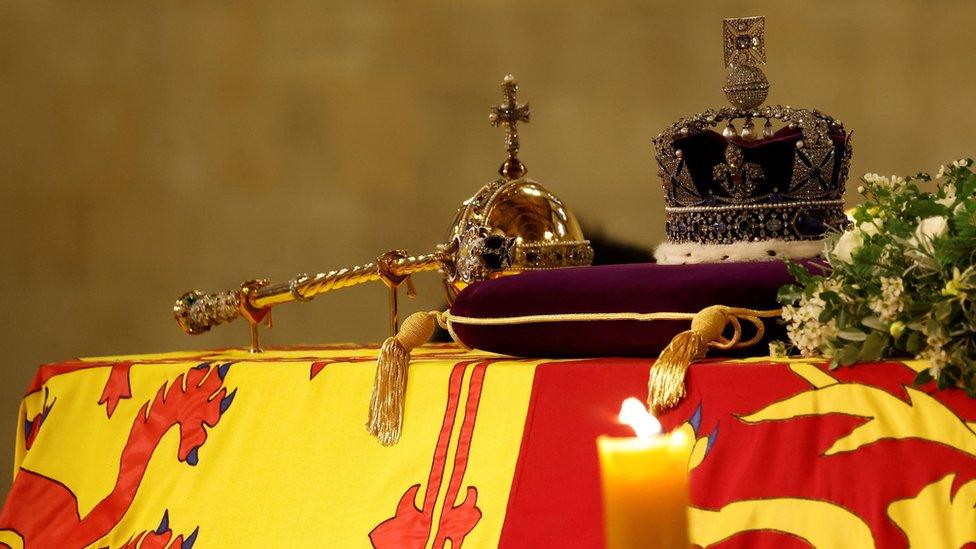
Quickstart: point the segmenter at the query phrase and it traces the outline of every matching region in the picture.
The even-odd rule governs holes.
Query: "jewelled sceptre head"
[[[266,280],[252,280],[231,291],[207,293],[196,290],[183,294],[174,305],[174,316],[181,329],[188,334],[204,333],[214,326],[243,316],[250,326],[252,352],[260,351],[257,327],[262,322],[270,323],[270,311],[273,306],[294,301],[307,302],[322,293],[371,281],[383,281],[390,290],[390,329],[395,335],[398,327],[398,287],[407,283],[409,296],[413,294],[411,276],[418,272],[441,271],[449,302],[468,284],[481,280],[532,270],[588,265],[592,262],[593,252],[575,217],[562,201],[537,182],[525,178],[526,169],[517,156],[519,150],[518,123],[529,121],[529,106],[517,102],[518,84],[510,74],[502,81],[503,103],[490,109],[490,124],[505,128],[507,157],[499,171],[501,177],[489,183],[461,204],[446,243],[436,246],[433,253],[413,256],[401,250],[386,252],[372,263],[315,274],[300,274],[287,282],[274,284]]]

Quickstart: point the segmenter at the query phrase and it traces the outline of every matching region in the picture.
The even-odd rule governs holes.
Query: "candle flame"
[[[648,411],[644,404],[638,398],[630,397],[623,402],[619,416],[620,421],[631,426],[634,430],[638,438],[649,438],[657,434],[661,433],[662,429],[660,422],[652,415]]]

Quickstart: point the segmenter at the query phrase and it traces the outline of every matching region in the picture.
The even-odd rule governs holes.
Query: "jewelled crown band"
[[[843,196],[852,150],[850,135],[839,121],[819,111],[778,105],[762,106],[770,86],[759,66],[765,63],[764,17],[724,20],[725,61],[729,74],[724,91],[733,107],[708,110],[672,124],[653,140],[665,193],[667,241],[655,252],[659,262],[672,262],[680,245],[730,246],[748,243],[762,255],[809,255],[812,245],[794,247],[796,254],[790,252],[789,242],[821,241],[829,231],[843,229],[848,222],[843,210]],[[682,253],[678,263],[697,260],[693,253]],[[765,252],[758,242],[772,242]]]

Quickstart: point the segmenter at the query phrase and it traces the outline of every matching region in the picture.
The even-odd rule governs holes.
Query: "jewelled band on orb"
[[[588,241],[536,244],[521,244],[515,247],[515,263],[520,270],[550,269],[562,267],[587,266],[591,264],[593,259],[593,250]]]

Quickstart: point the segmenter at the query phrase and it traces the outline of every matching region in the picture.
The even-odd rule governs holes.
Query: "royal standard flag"
[[[274,350],[256,356],[240,350],[86,359],[41,367],[21,405],[14,483],[0,517],[0,547],[374,547],[378,548],[505,547],[603,547],[603,528],[595,438],[600,434],[627,434],[614,418],[624,397],[645,397],[650,359],[520,360],[441,345],[417,349],[410,367],[403,435],[398,445],[382,447],[365,429],[377,348],[339,347]],[[976,403],[958,391],[911,386],[922,363],[887,362],[831,371],[815,360],[754,359],[742,361],[708,360],[689,369],[687,399],[661,419],[667,428],[683,430],[696,441],[689,457],[691,506],[689,517],[692,542],[701,547],[959,547],[976,543]]]

